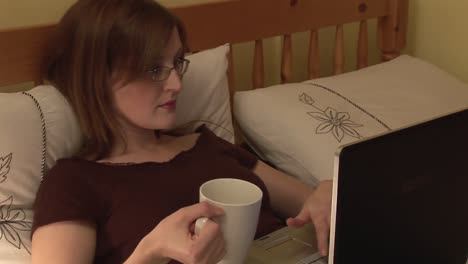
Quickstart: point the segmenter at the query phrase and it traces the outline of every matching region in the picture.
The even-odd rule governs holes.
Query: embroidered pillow
[[[39,86],[25,93],[0,93],[0,121],[2,125],[0,129],[0,258],[3,263],[29,263],[31,246],[30,235],[33,214],[32,207],[37,189],[42,178],[47,169],[54,165],[56,160],[63,157],[71,156],[79,147],[81,140],[79,128],[67,102],[57,90],[50,86]]]
[[[316,184],[318,180],[331,179],[334,154],[338,146],[440,115],[468,106],[468,86],[436,67],[419,59],[408,56],[401,56],[393,60],[357,71],[331,77],[312,80],[301,83],[287,84],[261,89],[236,93],[234,100],[234,113],[250,145],[261,156],[283,170],[310,184]]]

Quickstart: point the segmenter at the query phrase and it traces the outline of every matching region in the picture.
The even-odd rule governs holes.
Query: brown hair
[[[44,61],[45,79],[58,88],[61,93],[66,97],[77,115],[85,140],[80,156],[95,160],[107,157],[118,136],[125,142],[123,135],[116,118],[113,105],[111,88],[111,74],[118,74],[119,81],[128,82],[139,77],[143,73],[153,68],[160,57],[173,29],[177,29],[184,48],[186,49],[186,42],[185,31],[181,22],[166,9],[153,0],[79,0],[67,12],[59,23],[56,34]]]

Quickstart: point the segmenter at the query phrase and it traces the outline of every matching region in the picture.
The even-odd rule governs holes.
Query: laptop
[[[286,227],[254,241],[246,264],[324,264],[359,264],[363,263],[382,264],[390,263],[395,264],[417,263],[432,264],[467,264],[468,242],[468,110],[462,110],[421,123],[342,146],[337,150],[334,163],[334,177],[329,254],[328,259],[319,255],[312,225],[307,225],[299,229]]]
[[[467,263],[468,245],[468,110],[462,110],[418,124],[340,147],[337,151],[335,158],[332,210],[329,264],[362,263],[386,263],[463,264]]]

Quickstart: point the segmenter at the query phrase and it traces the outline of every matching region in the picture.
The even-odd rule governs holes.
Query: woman
[[[198,186],[210,179],[221,177],[242,178],[259,186],[264,192],[257,236],[265,234],[281,226],[274,216],[271,209],[280,215],[290,217],[286,223],[291,226],[300,226],[312,220],[317,230],[319,246],[322,254],[326,254],[330,208],[331,182],[322,182],[315,190],[257,160],[253,155],[217,137],[205,127],[201,127],[193,134],[175,136],[165,132],[175,126],[175,108],[177,96],[181,89],[181,79],[189,64],[183,55],[186,51],[185,32],[179,20],[153,0],[80,0],[67,11],[59,24],[57,36],[46,60],[46,79],[56,86],[72,105],[86,139],[82,152],[74,158],[59,160],[42,182],[36,198],[32,243],[32,263],[165,263],[169,262],[196,263],[216,263],[226,254],[223,236],[217,223],[209,221],[198,235],[193,235],[193,224],[196,218],[222,216],[224,211],[206,203],[198,203]]]

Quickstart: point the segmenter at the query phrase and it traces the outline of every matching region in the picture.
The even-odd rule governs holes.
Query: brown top
[[[149,162],[121,165],[98,163],[76,158],[59,160],[44,179],[38,191],[34,207],[35,212],[32,232],[41,226],[60,221],[75,220],[86,220],[95,223],[97,228],[97,243],[94,263],[121,263],[129,257],[141,239],[153,229],[162,219],[181,208],[197,203],[199,198],[199,186],[206,181],[216,178],[237,178],[246,180],[259,186],[264,193],[261,212],[256,237],[262,236],[279,228],[283,225],[276,219],[270,209],[268,192],[263,182],[252,171],[257,161],[256,157],[243,149],[219,138],[205,127],[198,128],[201,133],[193,148],[182,152],[168,162]]]

